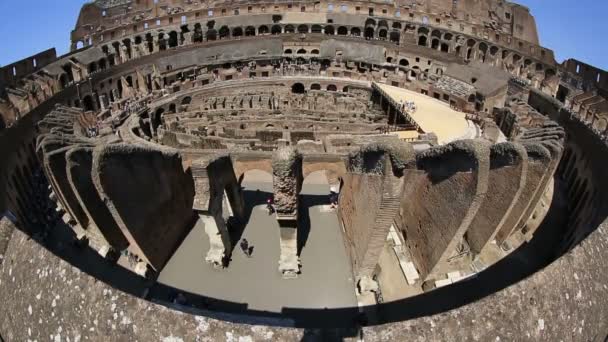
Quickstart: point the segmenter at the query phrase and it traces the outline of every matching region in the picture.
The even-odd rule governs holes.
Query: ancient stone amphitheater
[[[536,22],[526,7],[502,0],[272,1],[99,0],[84,4],[71,35],[72,52],[58,58],[54,48],[0,69],[0,341],[266,341],[364,340],[369,341],[607,341],[608,332],[608,209],[606,165],[608,158],[608,73],[573,59],[557,64],[552,51],[539,45]]]

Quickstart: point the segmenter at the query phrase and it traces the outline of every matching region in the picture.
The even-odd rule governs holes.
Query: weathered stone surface
[[[44,159],[44,163],[47,165],[56,186],[56,190],[61,193],[64,201],[63,203],[67,210],[81,227],[84,229],[88,228],[89,219],[82,207],[81,203],[76,196],[70,184],[67,173],[67,167],[66,154],[72,147],[64,147],[45,154]]]
[[[289,341],[300,340],[304,332],[300,329],[262,326],[276,324],[289,326],[289,321],[266,320],[243,316],[216,313],[200,310],[198,316],[188,313],[196,310],[169,303],[159,305],[139,298],[135,295],[121,291],[96,279],[54,255],[16,229],[6,252],[8,263],[0,268],[0,300],[3,304],[0,313],[0,335],[6,341],[48,340],[75,341],[216,341],[233,340],[266,341],[272,340]],[[7,224],[4,218],[0,223],[1,228]]]
[[[605,222],[586,240],[568,254],[563,256],[544,269],[522,281],[476,302],[447,312],[405,321],[363,328],[363,334],[368,341],[392,341],[402,339],[405,335],[409,341],[591,341],[603,342],[608,335],[608,273],[602,271],[608,267],[608,223]]]
[[[183,170],[180,156],[175,152],[135,145],[116,144],[96,148],[94,152],[93,165],[93,182],[127,239],[138,255],[145,259],[156,271],[163,267],[190,229],[193,216],[192,206],[194,195],[192,177]]]
[[[423,152],[417,156],[418,170],[406,170],[404,178],[405,187],[403,196],[409,200],[402,201],[401,216],[396,223],[407,237],[406,241],[421,277],[425,279],[433,275],[434,270],[444,262],[462,238],[482,203],[486,194],[489,169],[489,145],[480,141],[463,140]]]
[[[504,220],[502,226],[498,227],[498,231],[496,235],[496,239],[498,243],[503,243],[508,237],[517,227],[518,222],[520,221],[534,197],[540,187],[543,177],[547,171],[551,158],[551,154],[546,148],[539,144],[531,144],[527,143],[523,145],[526,149],[528,157],[528,165],[526,177],[526,184],[515,207],[513,207],[506,220]]]
[[[93,148],[77,147],[69,150],[66,155],[67,163],[67,172],[71,187],[83,208],[89,219],[90,223],[86,230],[87,236],[97,248],[107,245],[111,247],[116,251],[121,251],[128,247],[129,243],[121,231],[106,205],[102,200],[91,178],[93,157]]]
[[[273,180],[274,200],[277,213],[283,215],[293,215],[297,212],[298,206],[298,196],[301,189],[301,185],[303,181],[302,176],[302,156],[295,148],[283,148],[274,153],[272,159]]]
[[[415,163],[415,154],[411,145],[400,142],[373,144],[363,146],[349,155],[348,171],[343,178],[343,185],[340,195],[339,216],[343,223],[345,244],[350,255],[356,279],[373,276],[380,254],[385,244],[389,230],[397,216],[402,201],[403,181],[402,177],[405,167],[413,167]]]
[[[497,232],[497,228],[501,226],[517,203],[526,181],[527,167],[527,154],[524,147],[518,144],[508,143],[503,143],[490,147],[490,169],[487,194],[481,206],[466,233],[466,239],[471,249],[476,253],[480,253],[488,243],[492,241]]]

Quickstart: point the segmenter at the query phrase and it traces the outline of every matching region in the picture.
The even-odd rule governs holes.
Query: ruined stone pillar
[[[289,147],[278,150],[274,153],[272,158],[273,174],[273,187],[275,203],[276,215],[280,228],[280,246],[281,250],[279,264],[279,270],[283,275],[284,278],[296,278],[300,271],[300,262],[297,249],[297,238],[298,216],[299,193],[303,182],[302,169],[302,156],[295,148]]]
[[[180,45],[184,45],[183,46],[187,45],[191,45],[193,42],[192,37],[193,33],[191,32],[186,32],[184,33],[183,34],[183,38],[184,38]]]
[[[159,41],[159,37],[158,35],[154,35],[152,36],[153,40],[153,45],[152,43],[153,48],[151,54],[153,54],[159,52],[160,48],[159,45],[160,45]]]
[[[220,156],[212,159],[196,159],[191,166],[192,176],[194,181],[195,193],[193,208],[198,214],[200,219],[204,226],[210,242],[210,248],[206,256],[206,261],[217,267],[224,267],[227,263],[233,248],[229,224],[230,218],[234,217],[237,223],[241,223],[244,218],[244,200],[234,172],[230,156]]]

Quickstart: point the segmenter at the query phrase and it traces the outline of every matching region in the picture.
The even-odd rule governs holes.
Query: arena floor
[[[405,89],[383,84],[376,84],[390,97],[398,103],[408,101],[412,101],[416,104],[417,110],[409,114],[425,133],[434,132],[437,136],[439,144],[444,144],[456,140],[464,138],[474,138],[475,133],[471,132],[474,125],[466,120],[466,115],[451,108],[448,104],[434,98]]]

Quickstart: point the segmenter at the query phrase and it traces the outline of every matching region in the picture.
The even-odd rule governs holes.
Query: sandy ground
[[[278,271],[279,250],[279,227],[274,217],[267,214],[263,203],[272,189],[271,176],[263,171],[248,172],[243,183],[247,203],[258,203],[253,208],[250,219],[242,235],[255,248],[250,259],[238,248],[234,250],[229,267],[222,270],[215,269],[204,261],[209,244],[202,222],[197,224],[159,276],[159,282],[190,292],[238,303],[246,303],[249,309],[273,312],[280,312],[284,308],[333,308],[356,307],[355,286],[350,263],[343,245],[340,227],[336,213],[327,209],[327,196],[329,189],[324,174],[320,172],[312,174],[306,180],[302,190],[301,220],[300,225],[305,242],[301,253],[302,273],[297,279],[285,280]]]
[[[409,114],[425,133],[433,132],[437,135],[439,144],[443,144],[461,138],[467,134],[469,127],[464,113],[453,110],[448,104],[425,95],[401,88],[378,83],[377,85],[398,103],[408,101],[414,101],[417,107],[417,111]]]

